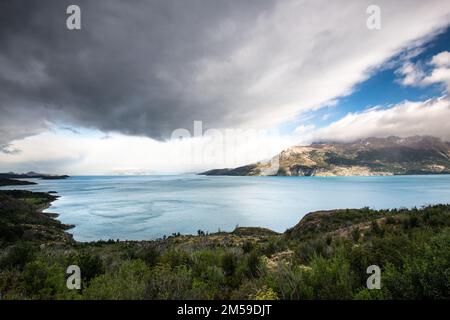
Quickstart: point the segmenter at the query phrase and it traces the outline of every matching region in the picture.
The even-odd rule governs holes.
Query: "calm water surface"
[[[191,235],[199,230],[214,232],[218,230],[231,231],[237,226],[259,226],[282,232],[294,225],[308,212],[325,209],[370,207],[378,209],[382,208],[409,207],[440,203],[450,203],[450,175],[404,176],[382,177],[212,177],[189,175],[174,176],[84,176],[72,177],[66,180],[37,180],[38,185],[13,187],[9,188],[37,191],[57,191],[61,197],[46,211],[60,213],[59,219],[64,223],[77,225],[70,231],[76,240],[85,241],[104,239],[126,239],[135,240],[152,239],[178,232]]]

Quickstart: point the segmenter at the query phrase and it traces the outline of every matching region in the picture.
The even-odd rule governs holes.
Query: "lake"
[[[7,187],[11,189],[24,189],[34,191],[57,191],[61,197],[46,211],[60,213],[59,219],[64,223],[73,224],[77,226],[69,231],[77,241],[87,241],[103,239],[140,240],[153,239],[179,232],[183,234],[196,234],[199,229],[210,232],[223,231],[232,231],[237,225],[265,227],[280,232],[295,225],[308,212],[326,209],[371,207],[375,209],[409,207],[441,203],[450,203],[450,175],[397,176],[379,177],[232,177],[181,175],[172,176],[78,176],[63,180],[28,180],[38,182],[38,185]]]

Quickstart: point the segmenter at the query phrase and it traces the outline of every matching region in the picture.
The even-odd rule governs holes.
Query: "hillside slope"
[[[416,136],[405,138],[394,137],[382,138],[371,138],[363,139],[350,143],[328,142],[314,143],[308,146],[296,146],[286,149],[272,159],[272,164],[278,160],[279,165],[278,170],[268,174],[269,162],[261,162],[233,169],[217,169],[208,171],[200,174],[207,175],[245,175],[256,176],[269,175],[292,176],[355,176],[388,175],[429,174],[437,174],[450,173],[450,144],[438,138],[426,136]]]

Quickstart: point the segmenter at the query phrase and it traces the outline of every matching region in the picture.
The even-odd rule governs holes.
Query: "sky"
[[[450,141],[450,97],[450,2],[445,0],[350,1],[252,0],[120,1],[116,0],[86,1],[45,0],[39,1],[3,0],[0,6],[0,171],[61,173],[75,175],[108,174],[164,174],[196,172],[213,168],[233,167],[267,159],[289,146],[321,141],[349,141],[369,137],[432,135]],[[66,7],[74,3],[80,7],[80,30],[68,30]]]

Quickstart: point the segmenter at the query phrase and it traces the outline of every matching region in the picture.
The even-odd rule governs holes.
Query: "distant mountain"
[[[314,143],[308,146],[294,146],[283,151],[269,162],[262,162],[232,169],[217,169],[200,173],[204,175],[256,176],[270,175],[289,176],[355,176],[388,175],[431,174],[450,174],[450,143],[434,137],[426,136],[418,136],[402,138],[392,136],[387,138],[368,138],[349,143],[329,142]]]
[[[36,178],[48,180],[53,179],[65,179],[69,177],[70,176],[64,175],[59,175],[43,174],[30,171],[31,172],[19,174],[11,172],[5,173],[0,173],[0,178],[5,179],[25,179]]]

